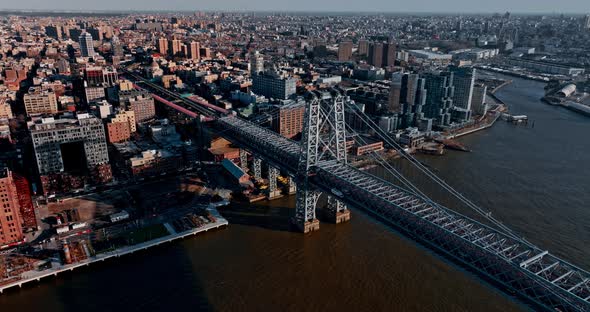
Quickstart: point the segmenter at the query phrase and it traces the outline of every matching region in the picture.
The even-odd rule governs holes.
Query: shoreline
[[[34,282],[41,282],[41,279],[57,275],[68,271],[72,271],[77,268],[111,259],[116,258],[158,246],[162,244],[171,242],[212,230],[214,230],[228,226],[229,222],[218,213],[217,209],[209,209],[218,221],[206,225],[179,233],[173,232],[168,235],[152,240],[135,245],[122,247],[115,250],[96,255],[78,262],[64,265],[57,261],[51,260],[52,268],[46,270],[40,271],[33,270],[22,273],[22,278],[8,284],[0,285],[0,294],[2,294],[7,290],[18,287],[20,289],[25,285]],[[169,229],[168,223],[164,223],[169,232],[171,232]]]

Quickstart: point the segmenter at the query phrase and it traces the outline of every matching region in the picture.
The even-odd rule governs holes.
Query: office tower
[[[451,67],[449,71],[453,73],[453,78],[454,94],[452,98],[454,106],[467,110],[471,110],[471,106],[474,86],[475,82],[475,69],[470,68],[456,67]]]
[[[472,104],[472,109],[474,113],[481,116],[485,115],[487,112],[488,107],[486,101],[487,86],[482,84],[483,85],[478,85],[474,86]]]
[[[149,95],[142,94],[128,99],[129,107],[134,113],[136,122],[143,122],[154,118],[156,113],[155,112],[155,106],[154,99]]]
[[[55,26],[51,25],[53,26],[46,26],[45,28],[45,32],[48,37],[51,37],[55,39],[61,39],[61,27],[56,25]]]
[[[428,73],[423,75],[426,92],[426,98],[424,104],[423,110],[425,117],[435,119],[438,126],[446,126],[450,124],[451,118],[451,109],[453,105],[453,101],[452,98],[454,90],[453,85],[453,74],[447,75],[442,75],[439,73]]]
[[[29,116],[37,114],[53,114],[58,112],[57,100],[56,95],[53,91],[47,90],[42,90],[38,88],[31,87],[28,93],[23,96],[23,102],[24,100],[26,114]]]
[[[382,65],[385,66],[391,66],[395,65],[395,62],[397,50],[396,43],[392,42],[387,43],[383,44],[383,58]]]
[[[22,221],[20,215],[20,207],[18,199],[18,192],[13,177],[12,172],[4,168],[0,173],[0,201],[2,205],[0,212],[0,248],[10,244],[19,242],[23,240]]]
[[[264,58],[262,54],[261,54],[257,51],[255,51],[250,57],[250,67],[251,75],[253,76],[260,73],[264,72]]]
[[[194,42],[194,41],[189,44],[189,55],[190,59],[197,61],[200,60],[200,43],[198,42]]]
[[[168,41],[166,38],[159,38],[158,41],[158,52],[163,55],[167,55],[169,50]]]
[[[383,63],[383,43],[375,42],[377,43],[371,43],[369,46],[368,59],[368,63],[376,67],[382,67]]]
[[[73,185],[63,185],[64,177],[77,177],[88,176],[96,183],[103,183],[111,180],[112,176],[108,154],[104,127],[101,120],[88,114],[79,114],[75,117],[71,116],[65,116],[60,119],[46,118],[29,123],[29,128],[42,185],[44,192],[61,191],[65,187],[83,187],[83,179],[77,184],[75,179],[69,180]]]
[[[92,36],[87,32],[83,32],[79,37],[79,42],[80,46],[81,54],[84,57],[93,57],[95,54]]]
[[[401,74],[399,78],[396,79],[396,83],[399,87],[399,98],[398,115],[399,113],[398,121],[398,125],[402,128],[412,127],[417,126],[424,117],[423,109],[426,99],[425,81],[416,74]]]
[[[12,111],[10,103],[7,98],[2,97],[1,99],[0,97],[0,119],[11,119],[14,117]]]
[[[270,113],[272,117],[271,124],[272,129],[283,136],[288,138],[292,138],[301,133],[303,126],[303,122],[305,110],[305,102],[293,102],[285,105],[278,105],[273,108]]]
[[[275,73],[266,73],[260,74],[260,73],[253,76],[253,80],[252,91],[258,95],[262,95],[268,98],[277,99],[287,99],[291,95],[296,93],[296,79],[291,77],[285,78],[281,77]]]
[[[178,39],[171,39],[169,43],[170,52],[171,56],[178,56],[182,55],[182,41]]]
[[[584,23],[583,25],[585,29],[590,29],[590,15],[586,15],[584,19]]]
[[[349,61],[351,58],[353,45],[351,41],[340,42],[338,49],[338,60],[341,61]]]
[[[369,42],[366,40],[359,40],[358,47],[358,52],[359,56],[364,56],[368,55],[369,47]]]

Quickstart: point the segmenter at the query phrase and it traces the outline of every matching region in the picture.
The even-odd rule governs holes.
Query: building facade
[[[283,78],[277,75],[268,74],[267,72],[262,74],[258,74],[253,76],[253,80],[252,91],[258,95],[262,95],[268,98],[277,99],[287,99],[291,95],[296,93],[296,79],[291,77]]]
[[[18,194],[16,186],[14,182],[12,174],[9,170],[5,169],[0,174],[0,247],[4,247],[4,246],[19,242],[23,240],[22,221],[20,217],[20,207],[18,199]]]
[[[78,38],[82,57],[92,57],[95,55],[93,39],[91,34],[87,32],[83,32]]]
[[[24,95],[23,100],[24,101],[26,114],[30,116],[37,114],[53,114],[58,112],[57,100],[56,95],[53,91],[31,88],[28,93]]]

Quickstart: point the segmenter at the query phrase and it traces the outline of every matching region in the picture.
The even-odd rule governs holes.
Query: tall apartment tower
[[[82,56],[85,57],[93,57],[95,54],[93,43],[93,39],[91,34],[87,32],[83,32],[79,37],[79,42]]]
[[[23,241],[22,222],[20,215],[20,207],[19,205],[17,188],[11,172],[7,169],[3,169],[0,173],[0,203],[2,206],[0,210],[0,247]]]
[[[163,55],[167,55],[169,50],[168,41],[166,38],[159,38],[158,41],[158,52]]]
[[[200,61],[200,43],[198,42],[191,42],[189,45],[189,55],[190,59],[198,61],[199,59]]]
[[[338,60],[341,61],[349,61],[351,58],[353,45],[351,41],[344,41],[339,44],[338,51]]]
[[[454,89],[453,102],[454,106],[467,110],[471,110],[473,94],[473,91],[475,83],[476,70],[472,68],[455,67],[451,67],[449,71],[453,73],[453,83]]]
[[[391,42],[383,44],[383,58],[382,65],[385,66],[393,66],[395,63],[397,48],[396,43],[394,42]]]
[[[425,79],[426,99],[424,107],[424,113],[427,118],[432,118],[436,120],[436,124],[440,126],[446,126],[450,124],[451,118],[451,109],[453,105],[453,101],[452,99],[454,91],[453,82],[453,77],[452,73],[449,75],[444,75],[440,73],[427,73],[422,77]]]
[[[590,29],[590,14],[588,15],[586,15],[584,19],[584,24],[583,24],[585,29]]]
[[[384,48],[383,43],[375,42],[376,43],[372,43],[369,45],[368,58],[368,63],[376,67],[382,67],[383,65],[383,56]]]
[[[358,45],[358,53],[360,56],[364,56],[368,55],[369,47],[369,43],[368,41],[363,39],[364,40],[359,40]]]
[[[179,56],[181,53],[182,55],[182,41],[178,39],[172,39],[169,44],[170,52],[172,56]]]

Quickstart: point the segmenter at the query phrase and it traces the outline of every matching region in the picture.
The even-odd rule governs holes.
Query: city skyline
[[[518,13],[555,13],[582,14],[590,11],[590,2],[578,0],[561,1],[557,9],[555,2],[546,0],[541,1],[527,0],[517,2],[502,0],[486,3],[473,2],[460,0],[447,1],[443,3],[432,0],[422,0],[410,2],[375,0],[364,2],[343,3],[335,0],[330,0],[319,3],[309,0],[304,0],[297,2],[262,0],[255,0],[245,3],[237,1],[225,1],[221,3],[217,1],[209,0],[202,1],[198,4],[180,0],[174,0],[168,1],[164,4],[158,1],[150,0],[132,4],[111,0],[107,0],[99,2],[64,0],[53,1],[49,3],[42,0],[29,0],[2,6],[0,10],[63,11],[81,12],[86,10],[97,11],[140,11],[144,12],[157,11],[165,11],[169,12],[178,11],[218,11],[287,12],[343,12],[350,13],[357,12],[376,13],[455,13],[459,14],[476,13],[492,13],[508,11]]]

